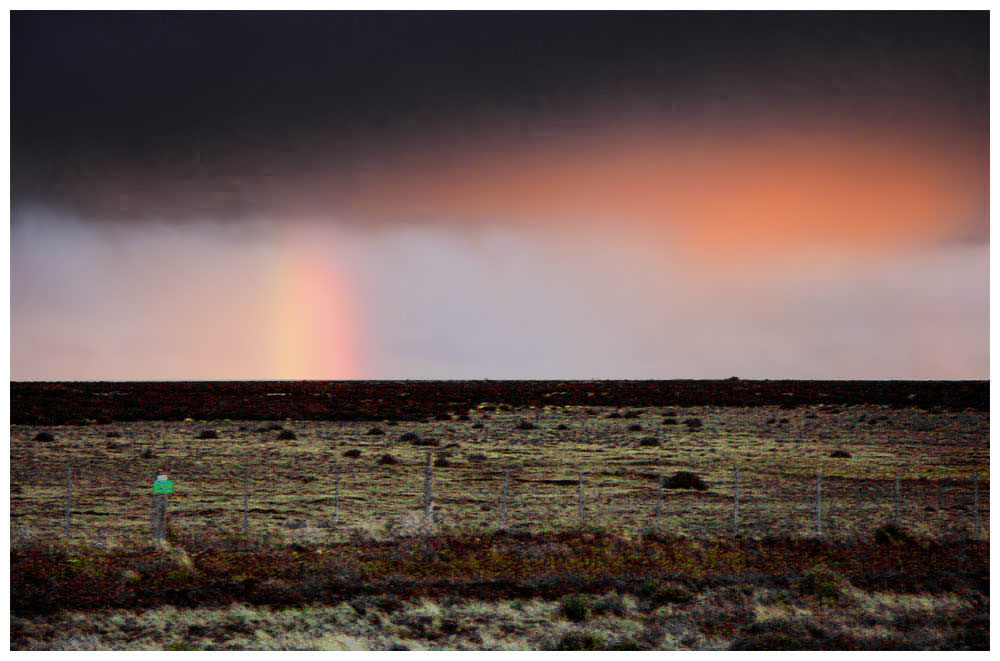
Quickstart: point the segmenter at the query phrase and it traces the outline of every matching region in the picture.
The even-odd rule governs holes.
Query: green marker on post
[[[173,493],[173,481],[168,479],[166,474],[159,474],[153,484],[153,494],[168,494]]]

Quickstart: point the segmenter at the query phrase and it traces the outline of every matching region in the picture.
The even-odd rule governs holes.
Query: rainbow
[[[270,325],[267,335],[267,371],[279,380],[331,380],[360,378],[361,368],[357,305],[350,279],[337,263],[329,242],[314,236],[295,232],[286,235],[287,241],[280,241],[266,295],[267,321]]]

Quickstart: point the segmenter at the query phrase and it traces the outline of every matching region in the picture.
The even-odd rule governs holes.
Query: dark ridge
[[[825,405],[829,406],[872,405],[942,411],[989,411],[989,381],[758,381],[738,380],[604,381],[486,381],[360,381],[158,382],[11,382],[11,424],[28,425],[98,424],[113,421],[164,420],[272,420],[281,419],[346,421],[419,420],[446,414],[464,414],[483,402],[514,407],[540,406],[673,407],[721,406],[729,407]],[[286,393],[281,397],[267,396],[275,392]]]

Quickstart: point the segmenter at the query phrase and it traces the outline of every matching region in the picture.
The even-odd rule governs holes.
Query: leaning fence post
[[[979,508],[979,496],[978,475],[978,471],[975,471],[973,475],[973,493],[974,501],[973,505],[974,523],[974,536],[979,537],[981,530],[981,524]]]
[[[65,513],[65,535],[68,539],[70,535],[71,517],[72,494],[71,489],[72,471],[72,467],[67,468],[66,481]]]
[[[424,489],[423,503],[424,507],[424,523],[427,524],[431,522],[433,514],[432,485],[432,456],[429,451],[427,455],[425,470]]]
[[[582,472],[578,472],[578,509],[581,529],[585,526],[585,519],[583,495],[583,485]]]
[[[734,492],[733,527],[733,536],[738,538],[739,532],[739,471],[738,467],[734,467]]]
[[[506,531],[507,506],[509,483],[509,471],[505,471],[504,479],[504,483],[501,496],[500,521],[500,531]]]
[[[816,493],[816,527],[818,536],[822,536],[822,473],[820,470],[817,474]]]

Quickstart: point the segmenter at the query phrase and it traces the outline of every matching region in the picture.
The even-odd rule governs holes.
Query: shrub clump
[[[702,421],[699,418],[693,417],[684,420],[684,424],[691,430],[699,429],[703,427]]]
[[[204,430],[199,433],[197,438],[202,440],[209,439],[217,439],[218,437],[216,431],[212,430]]]
[[[483,461],[487,460],[487,456],[482,453],[472,453],[467,456],[468,460],[473,461]]]
[[[448,467],[451,465],[446,456],[438,456],[434,461],[434,466],[439,467]]]
[[[666,604],[681,604],[686,603],[692,600],[694,595],[690,589],[684,583],[678,582],[670,582],[657,585],[652,591],[648,598],[650,603],[658,606]]]
[[[571,594],[562,598],[559,607],[559,614],[569,620],[575,622],[581,622],[590,617],[593,611],[593,607],[590,598],[585,595],[579,594]]]
[[[515,429],[520,430],[533,430],[537,429],[536,425],[526,420],[522,420],[516,425]]]
[[[384,435],[384,431],[378,427],[373,427],[368,430],[367,435],[374,436],[380,435]]]
[[[372,602],[375,607],[388,614],[394,613],[403,609],[405,605],[403,601],[398,597],[392,594],[383,594],[373,598]]]
[[[913,535],[904,528],[894,523],[888,523],[877,528],[874,533],[874,538],[877,543],[882,545],[905,544],[912,544],[915,540]]]
[[[664,425],[677,425],[678,423],[676,418],[669,417],[671,418],[665,418],[663,419],[661,424]]]
[[[353,459],[360,457],[361,453],[360,449],[353,448],[355,449],[350,449],[344,452],[342,456]]]
[[[603,639],[593,634],[586,632],[570,632],[563,635],[555,646],[555,651],[588,651],[605,650],[605,645]]]
[[[393,465],[398,464],[398,460],[390,454],[384,454],[378,459],[377,463],[380,465]]]
[[[845,596],[850,586],[848,581],[843,576],[824,566],[820,566],[809,569],[802,574],[799,584],[800,593],[814,595],[831,602],[838,601]]]
[[[51,433],[45,432],[39,432],[34,438],[33,440],[39,442],[50,442],[54,441],[54,437]]]
[[[852,455],[848,452],[844,450],[838,449],[831,452],[830,457],[833,458],[851,458]]]
[[[610,594],[598,599],[591,601],[591,610],[594,615],[605,615],[609,613],[619,617],[624,617],[628,613],[628,608],[621,596],[614,594]]]
[[[639,440],[639,445],[642,447],[655,447],[659,445],[659,440],[655,437],[645,437]]]
[[[664,487],[674,489],[692,489],[700,491],[704,491],[709,488],[702,478],[695,473],[687,471],[679,471],[664,481]]]
[[[282,430],[278,435],[277,440],[297,440],[297,436],[293,431],[289,430]]]
[[[628,426],[627,430],[631,432],[637,432],[642,430],[642,426],[639,424],[633,424]]]

